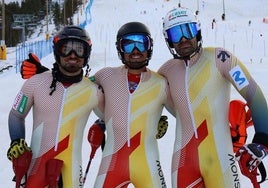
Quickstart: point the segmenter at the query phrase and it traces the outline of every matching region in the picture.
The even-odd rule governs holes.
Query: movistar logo
[[[249,83],[244,73],[240,67],[241,66],[236,65],[238,66],[236,66],[229,71],[229,73],[233,80],[238,90],[240,90],[247,86]]]

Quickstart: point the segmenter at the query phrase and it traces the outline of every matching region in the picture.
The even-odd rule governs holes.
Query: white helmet
[[[193,13],[190,9],[179,7],[180,8],[175,8],[168,12],[165,17],[164,20],[163,25],[163,29],[164,31],[174,26],[186,23],[198,23],[196,16]]]
[[[189,9],[184,7],[178,7],[173,9],[167,13],[163,20],[163,34],[167,43],[168,47],[173,55],[177,56],[178,55],[173,48],[173,44],[170,38],[169,37],[168,30],[176,26],[184,24],[194,24],[196,28],[196,32],[194,36],[200,44],[198,46],[202,47],[201,46],[201,32],[200,23],[197,19],[195,14]]]

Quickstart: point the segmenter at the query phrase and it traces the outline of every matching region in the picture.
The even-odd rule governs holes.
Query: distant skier
[[[167,13],[163,25],[163,31],[167,46],[174,57],[161,66],[158,72],[167,78],[175,108],[177,122],[176,129],[176,135],[172,160],[172,187],[184,188],[188,187],[197,188],[221,188],[240,187],[239,172],[236,164],[235,155],[239,163],[240,167],[243,174],[250,178],[255,187],[259,186],[257,179],[257,168],[263,158],[267,155],[268,139],[268,112],[266,100],[260,88],[251,76],[244,65],[233,55],[225,49],[208,47],[202,49],[202,38],[200,25],[193,12],[186,8],[175,8]],[[252,143],[246,144],[234,155],[228,119],[228,112],[230,97],[230,90],[231,84],[237,90],[246,101],[250,108],[255,130],[255,134]]]
[[[216,24],[216,20],[214,18],[212,21],[212,30],[215,28]]]
[[[51,72],[47,71],[32,77],[25,82],[18,94],[9,115],[9,131],[11,140],[11,144],[7,154],[8,158],[13,162],[13,168],[15,173],[17,186],[18,187],[23,176],[26,181],[24,187],[28,188],[63,187],[70,187],[75,188],[82,187],[82,158],[81,154],[83,135],[84,129],[92,109],[103,110],[104,102],[104,97],[101,89],[87,78],[83,76],[83,67],[88,66],[88,61],[91,51],[91,41],[86,31],[76,26],[66,26],[54,36],[53,45],[56,62]],[[25,125],[25,119],[31,109],[33,112],[33,127],[30,148],[27,144],[25,138]],[[41,66],[37,57],[31,54],[28,60],[40,69]],[[40,73],[48,69],[38,70]]]
[[[222,21],[225,21],[226,17],[225,19],[225,13],[223,13],[222,16]]]

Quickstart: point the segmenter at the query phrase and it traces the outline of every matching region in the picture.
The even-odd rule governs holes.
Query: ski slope
[[[181,5],[188,7],[195,11],[199,10],[198,18],[201,22],[203,41],[203,46],[221,46],[236,54],[245,64],[262,89],[268,101],[268,81],[267,77],[268,67],[268,23],[263,23],[263,18],[268,18],[268,1],[264,0],[256,0],[253,2],[250,0],[225,0],[225,8],[226,20],[222,22],[221,17],[223,10],[223,0],[200,0],[198,5],[196,0],[181,0]],[[91,74],[106,66],[119,66],[121,63],[118,58],[115,46],[116,33],[120,26],[125,23],[131,21],[139,21],[147,24],[151,31],[152,36],[154,40],[154,46],[153,57],[149,64],[149,68],[156,70],[167,60],[171,57],[162,34],[162,19],[169,10],[178,5],[179,1],[175,0],[166,1],[162,0],[115,0],[111,1],[105,0],[93,0],[92,6],[89,13],[86,6],[92,2],[88,1],[75,15],[73,19],[75,24],[78,25],[85,22],[85,27],[92,39],[93,45],[92,53],[90,61]],[[6,159],[6,152],[9,147],[10,142],[7,124],[8,114],[16,95],[24,81],[21,79],[20,74],[16,74],[13,68],[0,73],[0,85],[2,89],[0,96],[1,101],[0,106],[0,124],[2,127],[0,134],[0,140],[1,144],[0,149],[1,154],[0,165],[1,169],[0,174],[1,187],[14,187],[15,184],[11,181],[13,174],[11,163]],[[170,170],[173,145],[175,119],[165,111],[169,118],[169,128],[165,137],[159,140],[161,163],[168,188],[171,188],[171,183]],[[102,151],[98,150],[91,164],[85,187],[92,188],[94,183],[94,180],[97,174]],[[85,130],[85,141],[83,145],[83,165],[85,170],[90,152],[90,147],[86,140],[88,127],[95,121],[96,117],[93,113]],[[0,64],[14,65],[15,59],[15,53],[14,48],[8,48],[7,61],[0,61]],[[32,115],[30,113],[26,121],[27,130],[26,139],[30,144]],[[41,60],[44,65],[51,67],[54,61],[53,53]],[[241,188],[251,188],[252,186],[248,179],[241,176]],[[45,39],[45,33],[33,35],[30,41]],[[240,98],[240,96],[232,89],[232,98]],[[211,28],[212,19],[216,19],[216,25],[214,29]],[[250,128],[249,142],[251,140],[254,130]],[[262,188],[268,187],[268,181],[261,185]],[[49,31],[53,33],[53,26],[49,25]],[[268,159],[264,159],[265,164],[268,168]]]

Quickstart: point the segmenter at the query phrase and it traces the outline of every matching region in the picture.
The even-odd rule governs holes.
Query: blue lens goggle
[[[172,42],[173,43],[177,43],[181,41],[182,37],[185,37],[187,39],[192,39],[196,36],[198,32],[197,23],[184,23],[186,24],[177,25],[167,30],[166,31],[168,37],[168,41]]]
[[[140,52],[144,52],[150,49],[151,47],[151,43],[150,39],[147,35],[141,34],[134,34],[132,35],[128,35],[123,37],[120,41],[120,50],[125,53],[130,53],[135,49],[133,48],[137,48]]]

